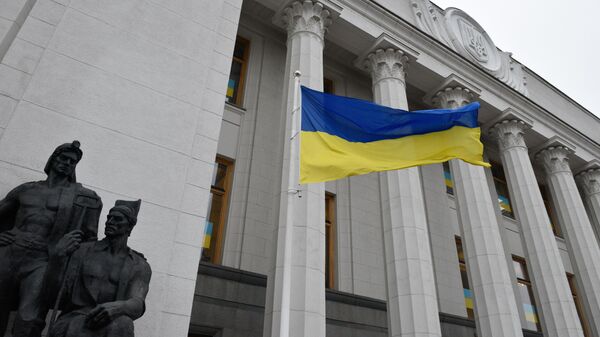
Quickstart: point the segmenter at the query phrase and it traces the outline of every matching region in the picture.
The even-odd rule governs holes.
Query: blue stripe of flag
[[[407,136],[442,131],[457,126],[472,128],[478,127],[477,119],[479,103],[475,102],[456,109],[421,110],[412,112],[381,106],[368,101],[322,93],[302,86],[302,131],[321,131],[344,139],[351,142],[369,142],[390,139],[395,139]]]

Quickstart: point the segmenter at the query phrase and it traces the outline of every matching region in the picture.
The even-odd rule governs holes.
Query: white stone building
[[[513,336],[600,337],[600,168],[600,120],[505,52],[500,51],[478,23],[458,8],[441,9],[424,0],[0,0],[0,194],[4,195],[17,184],[42,178],[44,162],[56,145],[78,138],[85,154],[78,167],[77,178],[104,198],[105,214],[116,198],[143,199],[139,222],[130,240],[131,246],[145,254],[154,271],[145,315],[135,323],[138,337],[233,336],[258,337],[384,336],[505,337]],[[300,69],[304,86],[400,108],[456,107],[474,100],[481,102],[480,121],[490,170],[457,161],[304,186],[287,221],[288,172],[297,162],[290,159],[287,151],[294,71]]]

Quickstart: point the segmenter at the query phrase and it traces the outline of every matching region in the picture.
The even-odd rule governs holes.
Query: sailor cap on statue
[[[137,217],[140,207],[141,203],[141,199],[134,201],[118,200],[115,202],[115,206],[110,211],[118,211],[127,217],[131,224],[135,225],[137,221]]]

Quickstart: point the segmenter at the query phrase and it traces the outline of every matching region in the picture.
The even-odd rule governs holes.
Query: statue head
[[[48,160],[43,171],[48,175],[52,171],[60,175],[68,176],[69,181],[76,182],[75,169],[83,154],[80,148],[80,141],[75,140],[71,143],[66,143],[61,145],[56,148]]]
[[[133,201],[117,200],[114,207],[110,209],[107,219],[105,229],[105,235],[110,238],[124,235],[129,236],[133,228],[137,222],[137,217],[141,203],[140,199]]]

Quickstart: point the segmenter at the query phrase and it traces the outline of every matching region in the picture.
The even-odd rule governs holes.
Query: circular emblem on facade
[[[479,64],[483,67],[490,71],[497,71],[501,66],[501,60],[497,49],[493,42],[488,35],[478,23],[467,14],[459,9],[455,8],[448,8],[445,13],[445,17],[448,33],[455,48],[460,54],[470,60]]]

